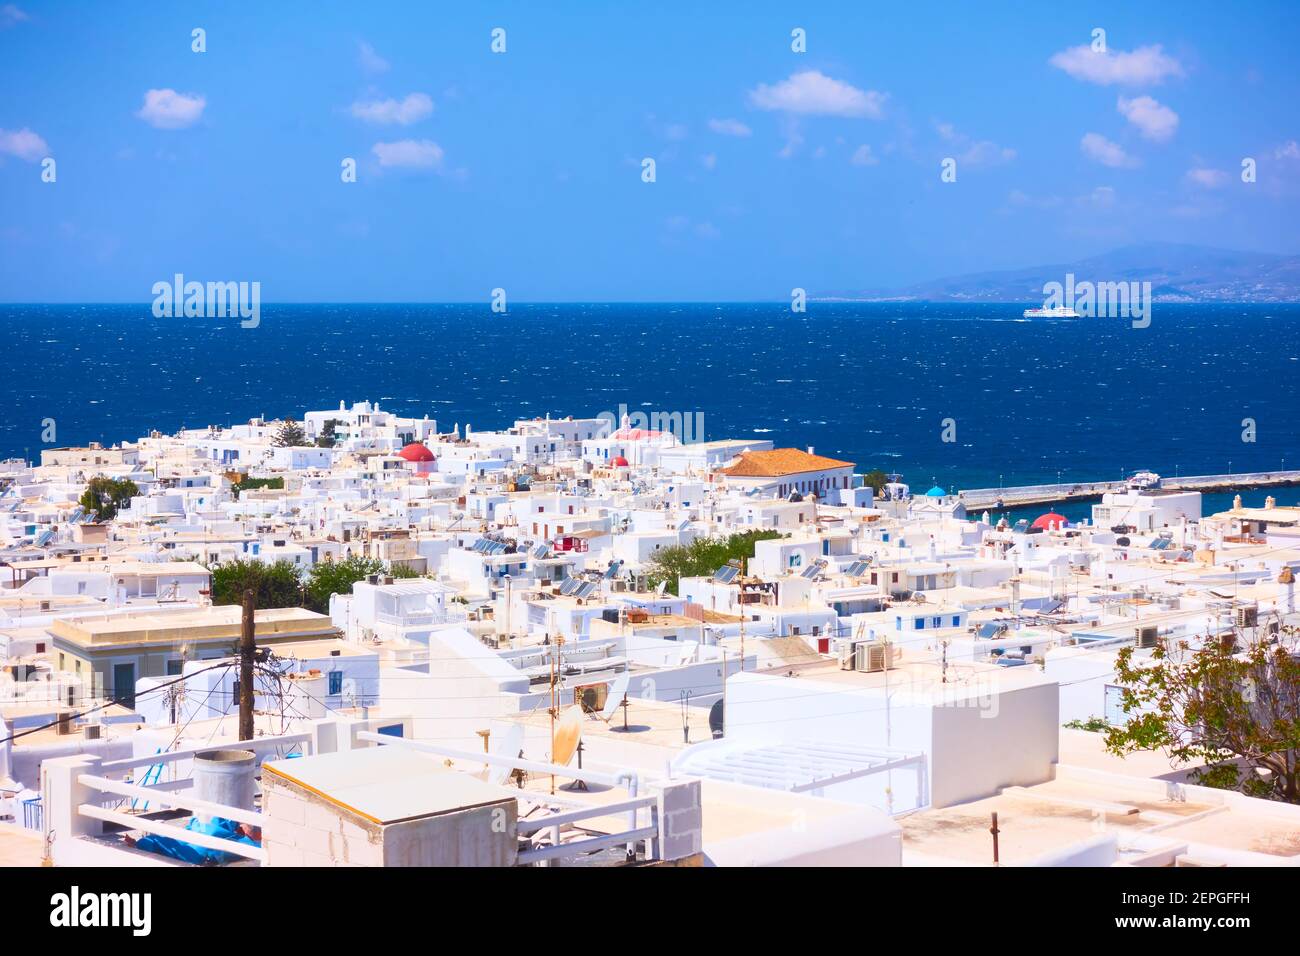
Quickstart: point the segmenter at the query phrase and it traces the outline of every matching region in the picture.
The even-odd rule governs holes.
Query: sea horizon
[[[0,425],[0,455],[39,458],[43,420],[57,422],[57,444],[131,441],[150,432],[288,416],[368,398],[400,414],[431,415],[447,431],[457,424],[501,429],[524,417],[596,415],[625,405],[632,410],[704,414],[705,437],[768,440],[853,461],[859,471],[901,471],[913,484],[954,489],[1056,481],[1114,480],[1141,467],[1172,475],[1278,470],[1300,436],[1291,408],[1300,407],[1300,307],[1286,304],[1158,304],[1147,330],[1114,319],[1036,320],[996,303],[821,303],[794,315],[788,303],[516,303],[495,314],[487,303],[266,303],[257,329],[242,329],[234,318],[154,318],[144,303],[0,305],[0,319],[15,332],[14,346],[0,360],[0,373],[18,385],[12,398],[19,413]],[[1222,364],[1228,349],[1246,349],[1260,372],[1226,405],[1197,397],[1241,388],[1240,373]],[[46,374],[24,381],[23,366],[33,357]],[[945,420],[954,420],[953,441],[943,441]],[[916,386],[907,397],[896,394],[904,381]]]

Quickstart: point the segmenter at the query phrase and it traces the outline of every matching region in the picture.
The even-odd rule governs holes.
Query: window
[[[340,669],[328,672],[328,695],[337,695],[342,693],[343,673]]]
[[[915,629],[925,629],[925,620],[923,617],[915,619]]]
[[[933,617],[931,620],[931,626],[937,628],[942,626],[942,619],[939,617]]]
[[[960,626],[960,620],[959,616],[955,615],[952,618],[952,625],[950,626],[956,627]]]
[[[182,660],[178,658],[167,661],[167,676],[179,676],[182,672]]]

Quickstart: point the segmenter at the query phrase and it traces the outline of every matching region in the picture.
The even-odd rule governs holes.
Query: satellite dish
[[[619,674],[611,684],[607,695],[605,705],[599,716],[608,723],[621,705],[627,693],[630,679],[629,672],[625,671]]]
[[[581,738],[582,726],[582,711],[580,706],[574,706],[569,708],[561,715],[554,728],[552,762],[560,766],[567,766],[574,756]]]
[[[526,731],[521,724],[513,723],[504,732],[489,739],[489,754],[514,759],[521,755]],[[490,763],[487,767],[486,781],[491,784],[500,786],[505,784],[512,772],[512,767]]]
[[[712,735],[715,739],[723,737],[724,727],[724,702],[720,699],[713,703],[710,709],[708,717],[708,722]]]

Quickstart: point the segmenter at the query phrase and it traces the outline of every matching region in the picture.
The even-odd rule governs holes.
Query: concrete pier
[[[968,512],[984,509],[1007,508],[1066,501],[1097,499],[1106,493],[1126,490],[1128,481],[1094,481],[1082,482],[963,490],[958,493]],[[1162,477],[1159,488],[1163,490],[1213,492],[1300,485],[1300,470],[1196,476]]]

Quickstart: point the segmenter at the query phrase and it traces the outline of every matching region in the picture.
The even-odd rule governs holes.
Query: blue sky
[[[1300,253],[1300,103],[1294,47],[1300,11],[1296,3],[934,4],[748,4],[498,3],[74,4],[0,0],[0,301],[150,301],[152,284],[182,271],[188,279],[261,281],[264,301],[483,301],[499,286],[514,300],[779,300],[797,285],[812,295],[908,283],[962,272],[1066,261],[1137,241],[1164,240],[1282,253]],[[1256,159],[1258,181],[1240,182],[1241,158]],[[343,158],[357,159],[358,182],[340,182]],[[192,28],[206,29],[207,53],[191,52]],[[957,182],[940,182],[940,163],[957,159]],[[491,52],[491,30],[506,29],[506,53]],[[642,183],[642,158],[656,159],[656,182]],[[806,30],[807,53],[791,51],[793,28]],[[1106,54],[1089,49],[1095,27],[1106,30]],[[42,159],[55,159],[57,182],[42,183]]]

